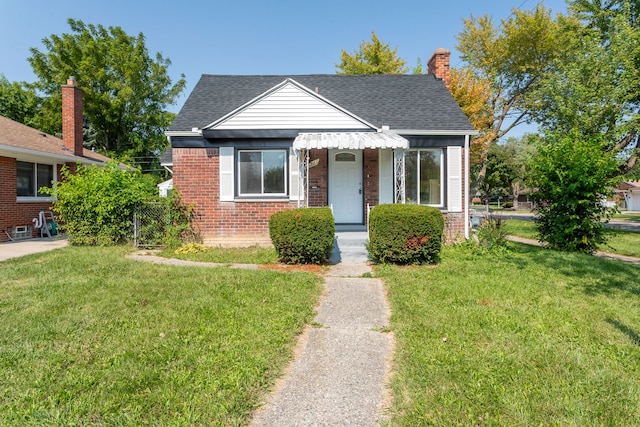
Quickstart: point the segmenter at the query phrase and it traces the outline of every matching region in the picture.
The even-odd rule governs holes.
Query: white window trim
[[[242,199],[247,198],[284,198],[289,196],[289,175],[288,171],[289,167],[289,150],[285,148],[275,148],[271,149],[267,148],[263,148],[259,149],[238,149],[236,161],[237,167],[237,175],[236,179],[237,189],[237,197]],[[282,152],[284,156],[284,193],[241,193],[241,181],[240,158],[240,154],[244,152],[251,152],[253,153],[258,152],[262,153],[269,152]],[[262,169],[261,174],[262,179],[264,180],[264,163],[261,162]],[[262,182],[262,188],[264,188],[264,183]]]
[[[440,197],[441,203],[437,204],[423,204],[419,202],[420,194],[420,175],[419,160],[416,165],[418,175],[416,184],[417,186],[417,195],[418,199],[417,204],[439,208],[445,208],[445,197],[446,191],[445,191],[448,186],[448,184],[445,178],[445,167],[444,148],[438,147],[431,148],[418,148],[406,150],[410,152],[430,151],[439,150],[440,152],[439,158],[440,172]]]
[[[28,163],[34,164],[34,174],[33,178],[36,184],[36,188],[35,189],[36,195],[30,196],[16,196],[16,202],[51,202],[57,200],[55,197],[49,196],[38,196],[37,177],[37,165],[43,165],[52,166],[53,170],[53,179],[52,181],[54,185],[58,182],[58,178],[57,174],[58,168],[58,163],[49,163],[32,161],[26,160],[16,159],[16,170],[17,168],[17,162]]]

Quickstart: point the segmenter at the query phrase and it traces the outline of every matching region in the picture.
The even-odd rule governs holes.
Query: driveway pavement
[[[4,243],[0,244],[0,262],[13,258],[19,257],[35,253],[43,252],[63,247],[68,244],[67,240],[57,236],[58,237],[31,239]]]

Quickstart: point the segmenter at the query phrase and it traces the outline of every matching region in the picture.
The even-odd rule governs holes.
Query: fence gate
[[[167,205],[159,202],[148,202],[137,205],[133,218],[134,230],[134,245],[137,247],[158,247],[165,246],[165,240],[171,221],[171,212]]]

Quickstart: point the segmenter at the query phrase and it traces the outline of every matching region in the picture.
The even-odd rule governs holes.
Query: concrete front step
[[[368,233],[365,231],[337,231],[335,234],[335,238],[334,245],[330,261],[332,264],[336,264],[340,262],[366,262],[368,259],[368,252],[366,248],[366,244],[368,240]]]

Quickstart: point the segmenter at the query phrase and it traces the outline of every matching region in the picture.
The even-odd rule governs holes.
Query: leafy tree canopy
[[[451,92],[481,134],[472,143],[472,156],[482,164],[472,186],[475,192],[486,175],[487,152],[492,145],[516,126],[529,120],[531,107],[529,95],[548,71],[556,58],[562,56],[564,35],[559,31],[558,22],[543,5],[539,5],[532,11],[513,10],[510,16],[496,25],[489,15],[464,20],[464,29],[457,37],[459,50],[466,64],[459,70],[452,72]]]
[[[31,47],[30,63],[38,79],[32,86],[46,96],[39,119],[38,128],[51,133],[61,132],[61,84],[65,83],[69,76],[74,76],[84,92],[84,114],[90,130],[84,145],[115,157],[156,156],[165,148],[167,143],[163,133],[175,116],[165,110],[167,106],[174,103],[185,86],[184,74],[177,83],[172,83],[167,70],[171,62],[158,52],[153,59],[147,50],[142,32],[135,37],[127,34],[119,27],[104,27],[100,25],[86,24],[79,20],[68,19],[71,32],[43,39],[44,51]]]
[[[352,54],[347,53],[345,50],[341,50],[341,62],[336,64],[337,74],[406,74],[409,70],[404,59],[397,56],[397,48],[391,49],[388,44],[383,43],[372,30],[372,37],[371,42],[363,41],[360,45],[359,49]]]
[[[640,124],[640,28],[637,24],[640,6],[637,1],[625,0],[581,0],[569,3],[574,18],[561,21],[563,33],[570,35],[566,41],[568,48],[564,56],[555,60],[552,65],[552,72],[547,74],[535,92],[534,118],[547,130],[566,132],[577,130],[586,138],[596,135],[603,135],[606,142],[603,148],[605,153],[614,152],[621,163],[616,173],[623,174],[633,170],[637,162]]]
[[[41,100],[33,89],[26,88],[21,84],[17,82],[9,82],[3,74],[0,74],[0,115],[29,126],[34,125],[34,119],[38,112]]]

